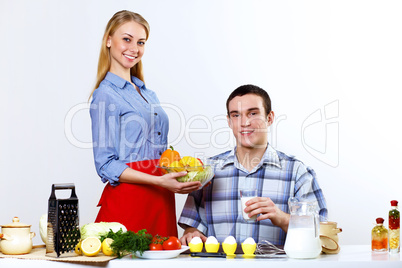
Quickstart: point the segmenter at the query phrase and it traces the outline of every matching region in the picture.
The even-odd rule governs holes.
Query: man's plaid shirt
[[[211,158],[215,163],[215,176],[209,186],[189,194],[179,220],[179,225],[184,228],[188,226],[196,228],[207,236],[215,236],[220,243],[229,235],[234,236],[239,244],[249,237],[253,237],[256,242],[267,240],[276,245],[284,245],[286,233],[278,227],[273,225],[269,219],[253,223],[248,223],[243,220],[239,192],[243,188],[258,188],[258,196],[268,197],[284,212],[289,213],[288,202],[289,197],[297,197],[309,200],[317,200],[320,218],[321,222],[327,219],[327,209],[325,199],[316,179],[316,175],[314,171],[295,158],[276,150],[269,144],[265,153],[259,164],[250,172],[241,166],[235,156],[236,148]]]

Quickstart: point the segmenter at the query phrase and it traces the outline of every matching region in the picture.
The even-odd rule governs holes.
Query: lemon
[[[81,244],[81,239],[75,247],[75,253],[79,255],[82,255]]]
[[[102,246],[101,246],[103,254],[107,256],[109,256],[113,255],[113,250],[111,249],[111,245],[114,240],[110,238],[106,238],[102,243]]]
[[[86,256],[96,256],[101,250],[101,242],[99,238],[95,237],[88,237],[81,242],[81,247],[82,253]]]

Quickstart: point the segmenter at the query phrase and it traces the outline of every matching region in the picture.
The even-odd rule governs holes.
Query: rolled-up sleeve
[[[207,225],[202,221],[200,210],[203,210],[202,203],[203,189],[196,191],[189,194],[178,222],[178,225],[184,229],[186,229],[188,226],[196,228],[201,232],[205,234],[207,233]]]
[[[92,102],[90,108],[90,113],[92,124],[92,129],[93,151],[96,170],[101,179],[104,183],[108,182],[112,185],[119,185],[119,178],[121,174],[128,166],[124,162],[119,160],[119,155],[117,151],[119,140],[119,110],[113,102],[113,97],[103,91],[99,91],[95,90]]]

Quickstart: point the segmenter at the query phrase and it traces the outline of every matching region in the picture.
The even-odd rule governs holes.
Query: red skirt
[[[143,184],[139,184],[121,183],[116,186],[111,186],[108,182],[104,189],[98,205],[100,209],[95,222],[118,222],[124,225],[129,230],[136,232],[142,229],[146,229],[148,233],[153,235],[170,236],[178,236],[177,227],[175,205],[175,197],[174,193],[162,187]],[[160,172],[156,167],[158,160],[150,160],[128,163],[127,165],[133,169],[149,174],[160,176]]]

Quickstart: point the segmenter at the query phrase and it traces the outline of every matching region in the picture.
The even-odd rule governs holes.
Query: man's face
[[[271,111],[267,117],[263,104],[263,100],[260,96],[253,94],[247,94],[242,96],[237,96],[230,101],[228,107],[229,111],[228,120],[229,125],[233,132],[238,146],[249,148],[265,148],[267,144],[268,138],[267,136],[268,128],[273,122],[274,117],[274,113]]]

